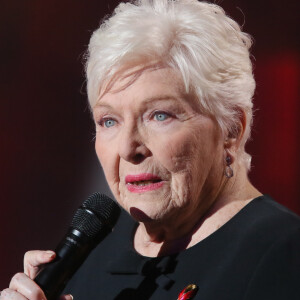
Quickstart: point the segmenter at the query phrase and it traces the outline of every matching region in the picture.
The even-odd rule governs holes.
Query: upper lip
[[[149,181],[156,180],[160,181],[161,179],[160,177],[154,174],[148,173],[141,173],[139,174],[134,174],[132,175],[130,174],[125,177],[125,183],[131,183],[139,181]]]

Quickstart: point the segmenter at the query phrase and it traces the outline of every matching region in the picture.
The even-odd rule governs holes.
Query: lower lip
[[[142,186],[140,186],[132,184],[126,184],[126,186],[129,191],[133,193],[141,193],[151,191],[158,189],[162,187],[164,183],[162,180],[161,182],[157,182],[155,183],[149,184]]]

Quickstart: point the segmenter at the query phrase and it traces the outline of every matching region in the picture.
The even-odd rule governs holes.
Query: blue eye
[[[103,120],[105,121],[103,122],[105,127],[108,128],[114,126],[116,122],[114,121],[116,120],[109,119],[105,119],[107,120]]]
[[[156,112],[154,116],[155,120],[160,121],[164,121],[170,117],[169,114],[162,112]]]

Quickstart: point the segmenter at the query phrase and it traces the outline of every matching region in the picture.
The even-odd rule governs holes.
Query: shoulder
[[[300,228],[300,217],[282,205],[278,203],[269,196],[265,195],[255,199],[246,206],[242,212],[241,210],[243,226],[244,233],[251,235],[251,233],[255,234],[255,240],[259,239],[260,237],[266,241],[273,242],[277,241],[294,232]]]
[[[261,257],[255,269],[249,282],[246,294],[245,299],[254,299],[258,300],[263,299],[299,299],[300,291],[300,228],[295,228],[288,233],[275,240],[266,250],[264,254]]]
[[[262,248],[251,277],[249,281],[244,299],[274,299],[296,299],[300,294],[300,218],[295,214],[283,206],[274,201],[270,196],[264,196],[254,200],[247,210],[246,218],[249,223],[245,229],[248,236],[256,249]]]

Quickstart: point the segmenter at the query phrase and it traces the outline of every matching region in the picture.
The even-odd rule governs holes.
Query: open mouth
[[[158,183],[156,182],[161,182],[161,180],[157,179],[155,180],[145,180],[130,182],[127,183],[130,185],[141,186],[145,186],[151,184]]]
[[[130,192],[138,193],[143,192],[154,190],[160,188],[164,183],[164,181],[159,177],[153,174],[149,173],[141,173],[143,174],[132,175],[128,175],[125,177],[125,181],[127,188]]]

